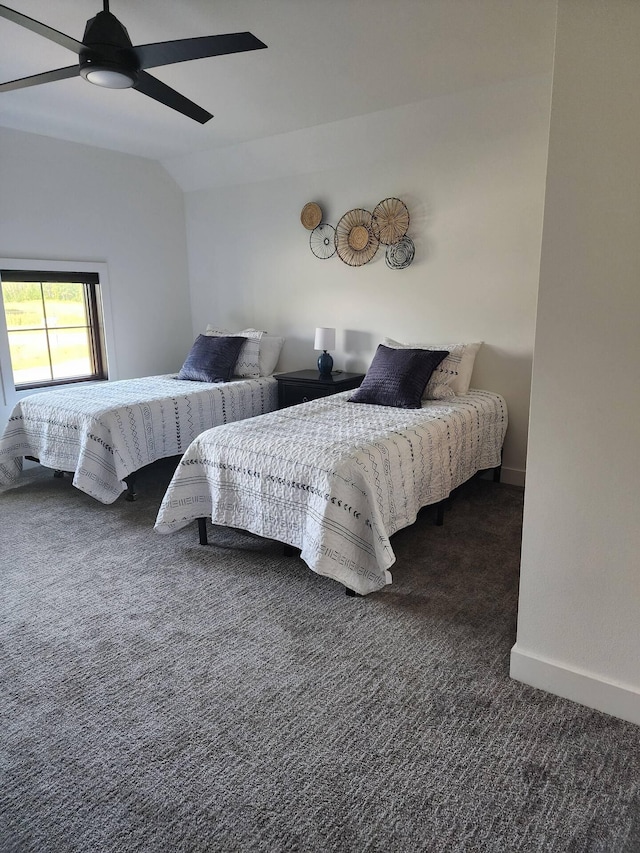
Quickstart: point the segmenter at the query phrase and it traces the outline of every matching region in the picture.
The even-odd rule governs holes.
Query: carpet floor
[[[393,585],[366,598],[348,598],[339,584],[313,574],[298,557],[284,557],[282,546],[234,529],[209,528],[210,546],[198,546],[195,525],[166,537],[153,532],[154,516],[171,473],[170,462],[140,472],[137,502],[102,505],[38,468],[0,494],[0,852],[8,853],[205,853],[254,851],[316,853],[394,853],[476,851],[562,853],[638,853],[640,849],[640,728],[508,679],[509,653],[515,639],[523,491],[477,478],[457,492],[442,528],[433,525],[433,509],[425,508],[414,525],[394,536]]]

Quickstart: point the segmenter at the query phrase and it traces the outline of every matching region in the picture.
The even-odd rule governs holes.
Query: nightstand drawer
[[[278,382],[278,399],[279,409],[308,402],[340,392],[357,388],[364,378],[364,374],[336,372],[328,376],[320,376],[318,372],[313,370],[302,370],[289,373],[276,374],[275,378]]]
[[[280,396],[279,403],[280,407],[286,407],[306,402],[324,397],[330,392],[324,387],[315,387],[307,385],[280,384]]]

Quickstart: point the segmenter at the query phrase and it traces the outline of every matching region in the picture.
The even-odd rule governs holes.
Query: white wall
[[[0,129],[0,257],[13,258],[103,262],[107,263],[118,376],[111,378],[125,378],[178,370],[192,341],[183,197],[181,189],[157,162],[13,130]],[[9,364],[2,364],[5,394],[0,393],[0,423],[4,423],[14,401],[11,389]]]
[[[540,247],[550,99],[550,77],[544,76],[425,102],[164,163],[186,191],[186,210],[194,332],[211,322],[230,329],[250,324],[287,337],[280,369],[313,368],[317,355],[312,349],[315,326],[336,326],[337,338],[335,368],[365,370],[382,336],[437,343],[483,340],[472,384],[504,394],[510,410],[510,425],[503,458],[507,480],[523,483]],[[352,207],[369,209],[388,196],[401,197],[412,215],[409,233],[416,245],[416,260],[407,270],[393,271],[386,266],[382,247],[373,261],[362,268],[350,268],[337,258],[319,260],[309,251],[309,234],[300,223],[300,210],[308,200],[320,202],[328,222],[334,225]]]
[[[640,137],[640,51],[640,4],[627,0],[560,0],[554,77],[545,214],[535,351],[517,641],[512,653],[513,677],[640,724],[640,526],[638,522],[638,493],[640,481],[640,198],[638,180],[638,141]]]

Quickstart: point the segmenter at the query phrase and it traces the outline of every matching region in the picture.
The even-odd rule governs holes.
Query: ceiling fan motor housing
[[[83,46],[79,53],[80,74],[90,82],[100,85],[117,88],[131,87],[136,81],[139,69],[138,61],[126,28],[110,12],[102,11],[87,22],[83,39]]]

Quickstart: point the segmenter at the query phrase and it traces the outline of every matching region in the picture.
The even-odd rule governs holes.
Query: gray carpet
[[[39,468],[0,495],[1,642],[1,714],[0,849],[3,853],[161,853],[213,851],[381,851],[545,851],[636,853],[640,850],[640,728],[509,680],[508,661],[515,634],[522,491],[476,479],[459,491],[441,529],[433,525],[433,510],[425,509],[414,526],[394,536],[394,585],[368,598],[346,598],[342,586],[312,574],[297,557],[283,557],[281,546],[238,531],[215,528],[207,548],[198,547],[195,527],[163,538],[152,531],[156,510],[170,474],[164,463],[140,474],[138,502],[102,506]]]

